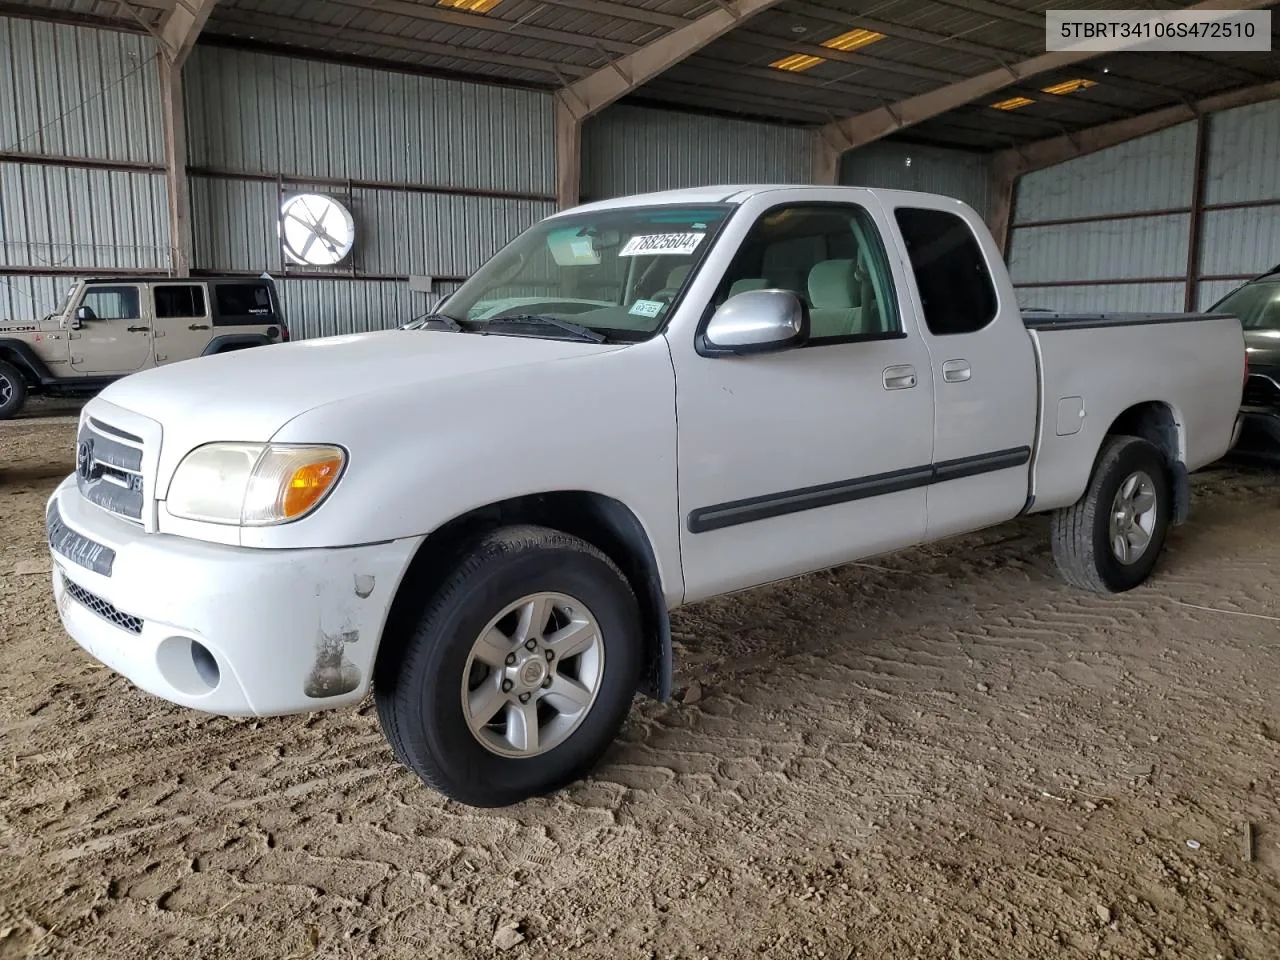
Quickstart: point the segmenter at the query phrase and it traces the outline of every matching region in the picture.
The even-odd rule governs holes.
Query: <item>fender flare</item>
[[[224,351],[229,348],[242,348],[268,345],[273,342],[264,334],[233,334],[214,337],[201,352],[200,356],[210,356]]]
[[[16,367],[30,379],[30,385],[36,384],[45,385],[55,382],[57,378],[53,376],[43,361],[26,341],[9,338],[0,339],[0,358]]]

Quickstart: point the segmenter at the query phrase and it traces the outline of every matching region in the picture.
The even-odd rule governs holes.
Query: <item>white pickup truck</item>
[[[1169,526],[1188,512],[1188,475],[1231,447],[1245,368],[1244,336],[1234,316],[1021,314],[998,250],[974,210],[955,200],[915,193],[852,188],[759,186],[692,189],[591,203],[541,221],[504,248],[430,315],[396,330],[299,342],[187,361],[120,380],[83,409],[75,471],[49,499],[47,518],[56,604],[67,633],[93,655],[158,697],[217,715],[276,715],[352,705],[372,690],[394,754],[430,785],[469,805],[502,805],[555,789],[588,772],[615,736],[637,691],[667,699],[673,670],[667,611],[694,601],[1001,523],[1026,512],[1053,512],[1052,549],[1065,578],[1081,588],[1122,592],[1149,577]]]

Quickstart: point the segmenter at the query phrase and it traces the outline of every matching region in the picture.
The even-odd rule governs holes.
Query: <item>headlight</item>
[[[168,490],[167,512],[183,519],[247,526],[265,526],[299,519],[315,509],[334,487],[346,463],[346,452],[337,446],[245,443],[212,443],[193,450],[181,461]]]

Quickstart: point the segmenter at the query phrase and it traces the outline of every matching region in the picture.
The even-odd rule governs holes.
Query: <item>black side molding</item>
[[[689,514],[687,525],[691,533],[702,533],[756,521],[903,491],[1020,466],[1029,462],[1031,451],[1029,445],[917,467],[732,501],[696,509]]]

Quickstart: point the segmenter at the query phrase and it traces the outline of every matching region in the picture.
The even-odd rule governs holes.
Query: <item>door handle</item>
[[[886,390],[893,390],[913,388],[916,384],[917,380],[915,368],[910,365],[897,365],[886,368],[883,372],[883,385]]]
[[[188,329],[192,331],[203,330],[207,330],[211,327],[207,324],[191,324]]]
[[[959,382],[968,381],[971,377],[971,367],[967,360],[960,359],[945,361],[942,366],[943,378],[945,382]]]
[[[149,326],[131,326],[126,329],[130,332],[150,332]]]

